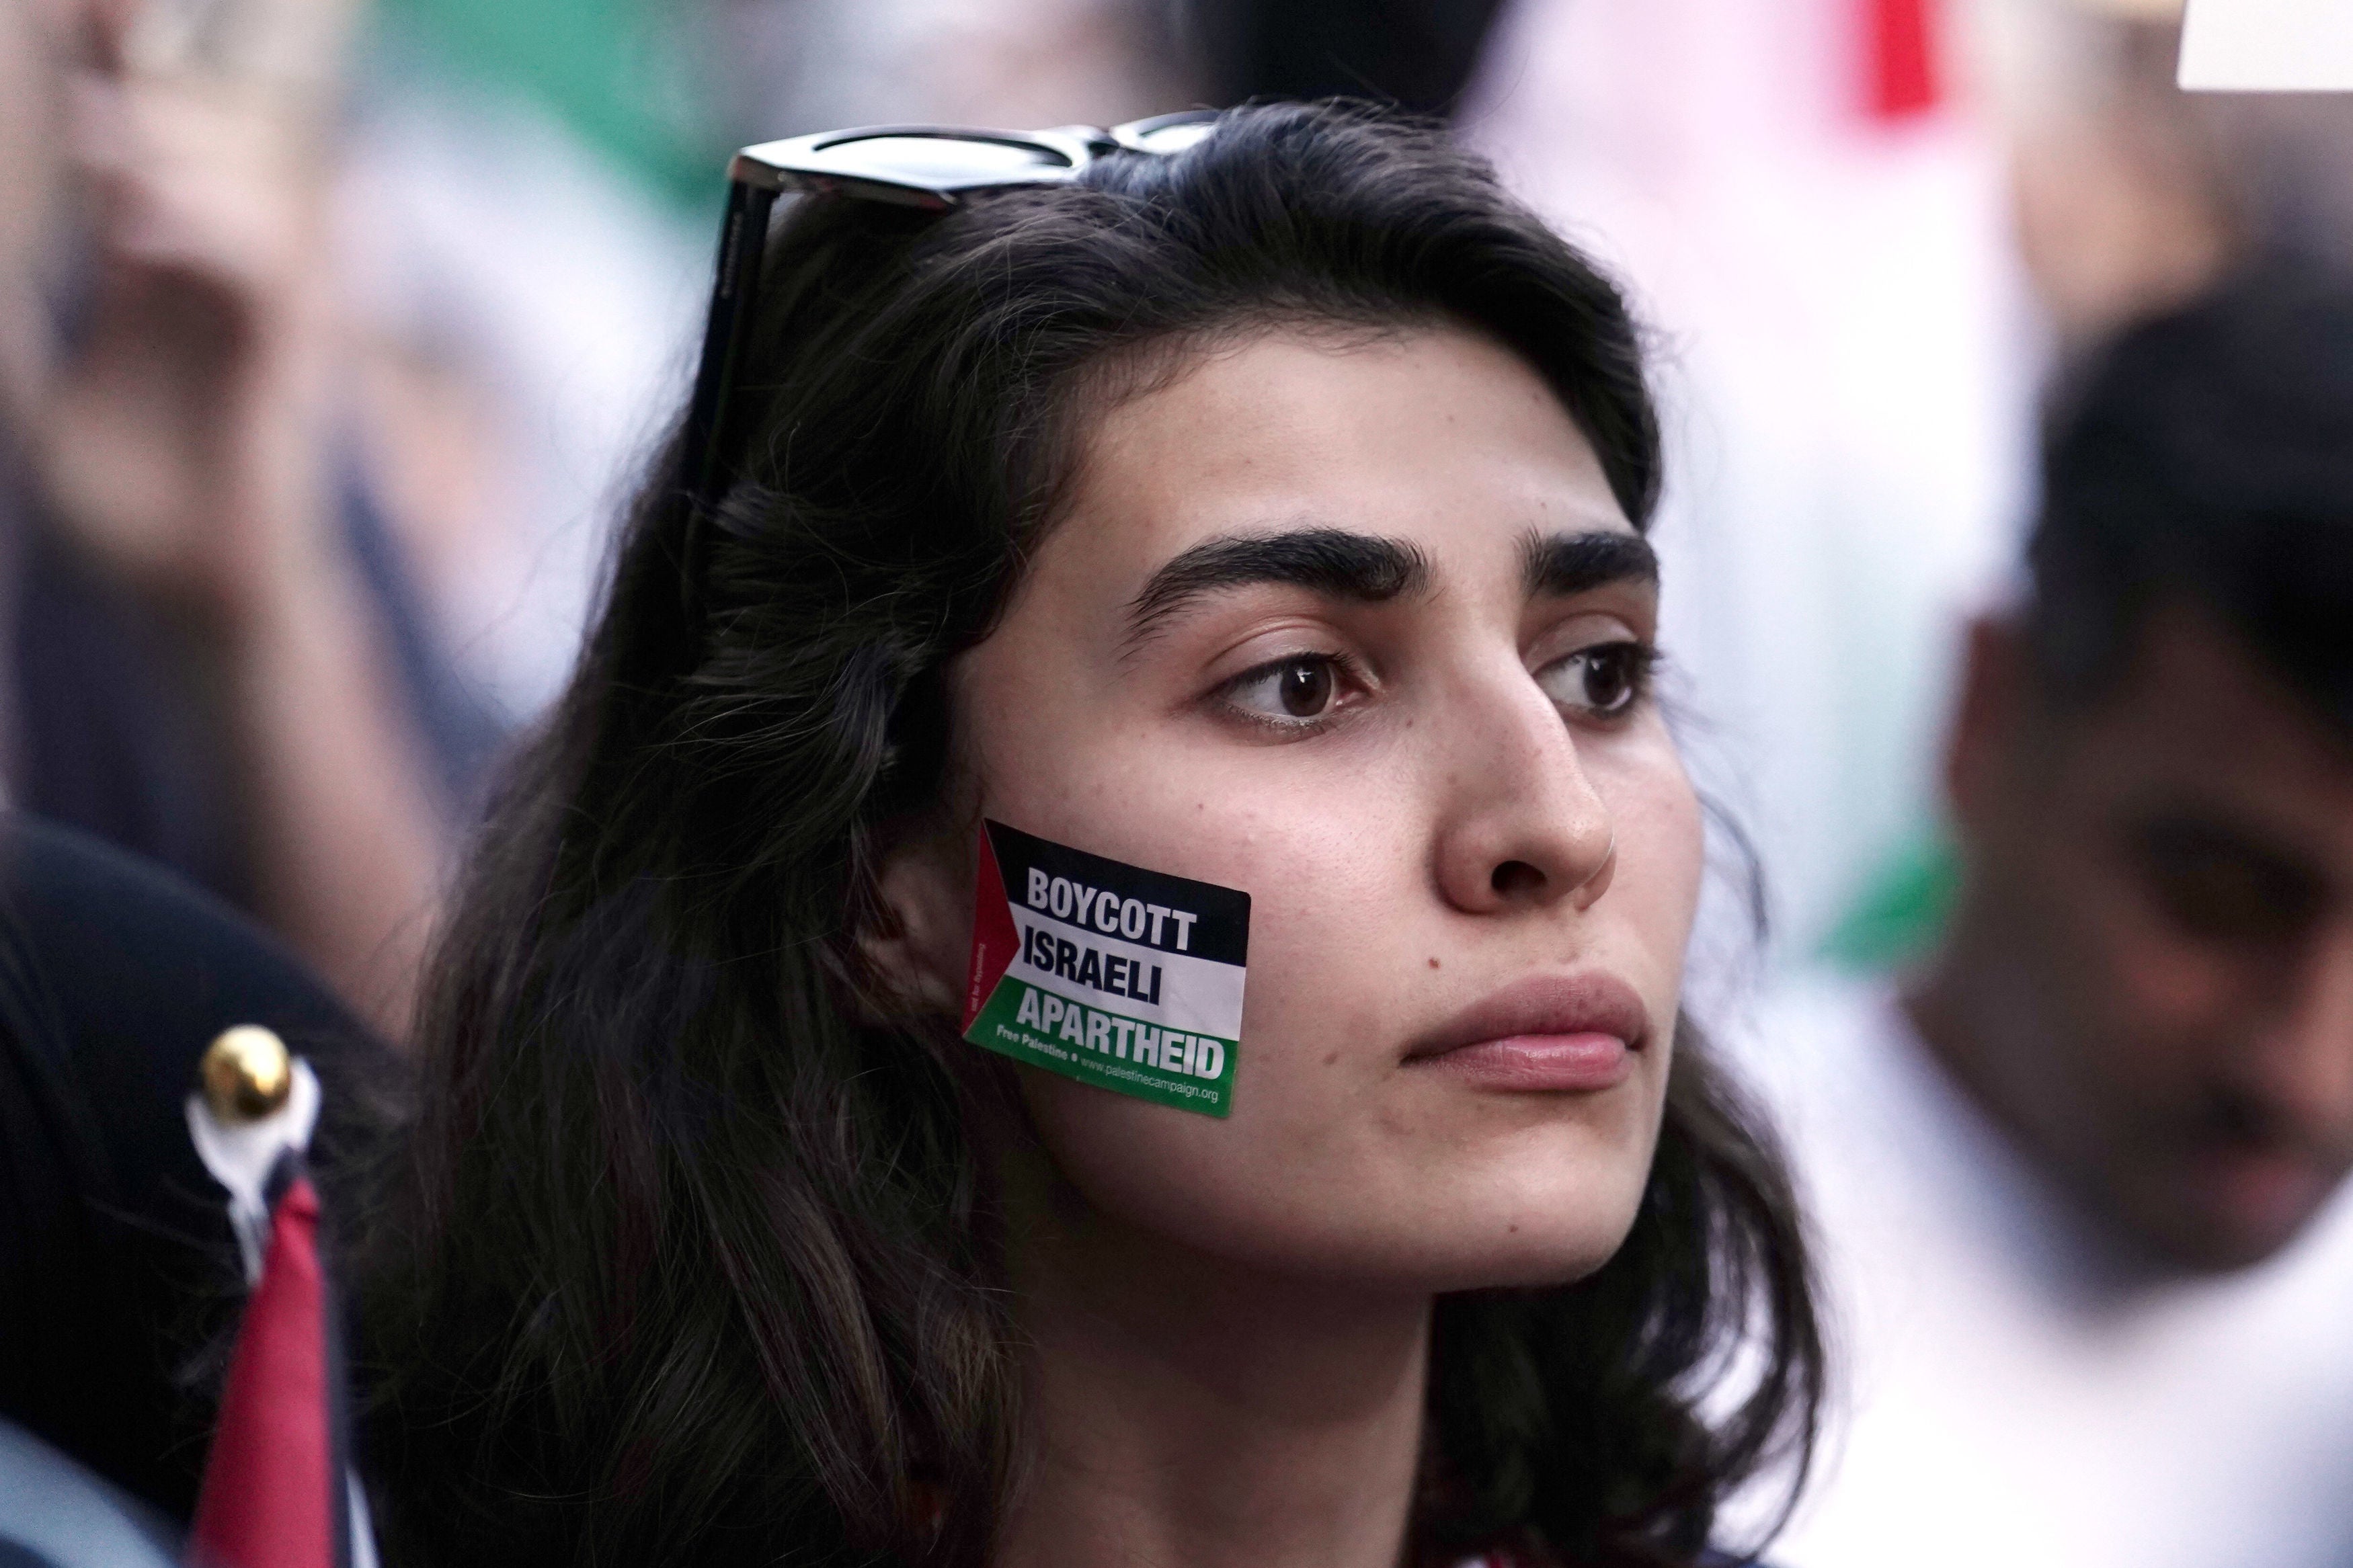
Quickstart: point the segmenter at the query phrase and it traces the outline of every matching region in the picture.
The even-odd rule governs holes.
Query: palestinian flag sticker
[[[1229,1116],[1243,1000],[1250,900],[1243,892],[1130,866],[1026,835],[992,820],[984,822],[964,1035],[968,1042],[1073,1079],[1163,1105],[1220,1118]]]

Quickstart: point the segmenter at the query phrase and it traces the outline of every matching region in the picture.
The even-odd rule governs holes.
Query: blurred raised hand
[[[429,755],[396,666],[381,606],[359,574],[343,530],[338,466],[350,378],[327,226],[334,64],[350,19],[345,0],[130,5],[100,0],[81,5],[79,46],[61,49],[54,82],[63,160],[58,221],[77,234],[80,295],[27,422],[47,523],[162,632],[228,775],[225,790],[253,908],[394,1036],[403,1030],[444,846]]]
[[[53,373],[44,440],[49,500],[96,559],[146,596],[225,633],[239,629],[321,574],[333,410],[334,321],[323,241],[323,178],[305,113],[274,93],[216,79],[90,70],[77,73],[67,100],[67,149],[87,204],[91,295],[74,353]]]

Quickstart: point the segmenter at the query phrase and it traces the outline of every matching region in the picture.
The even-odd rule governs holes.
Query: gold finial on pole
[[[232,1125],[259,1121],[286,1105],[291,1090],[291,1060],[286,1046],[275,1033],[260,1026],[244,1025],[227,1029],[214,1039],[203,1056],[200,1068],[201,1087],[206,1102],[219,1121]]]

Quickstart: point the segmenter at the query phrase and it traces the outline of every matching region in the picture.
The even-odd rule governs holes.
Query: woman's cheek
[[[1250,954],[1231,1117],[1220,1121],[1124,1100],[1040,1073],[1025,1074],[1025,1094],[1042,1142],[1064,1177],[1098,1210],[1204,1250],[1271,1267],[1303,1263],[1324,1253],[1338,1268],[1361,1201],[1354,1189],[1379,1172],[1366,1168],[1367,1146],[1381,1145],[1380,1094],[1399,1047],[1399,934],[1407,851],[1389,841],[1397,808],[1357,800],[1338,785],[1322,793],[1322,810],[1286,810],[1237,777],[1216,805],[1188,816],[1195,858],[1163,868],[1243,888],[1251,893]]]
[[[1664,972],[1658,979],[1670,1004],[1680,987],[1683,960],[1698,903],[1705,860],[1704,813],[1679,756],[1662,728],[1657,736],[1595,768],[1595,785],[1612,815],[1617,837],[1618,860],[1611,889],[1642,948],[1652,954]]]

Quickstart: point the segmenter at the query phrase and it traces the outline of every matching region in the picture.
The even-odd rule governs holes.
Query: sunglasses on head
[[[1166,154],[1180,152],[1205,138],[1219,117],[1215,110],[1191,110],[1149,118],[1106,129],[1072,125],[1033,132],[923,126],[881,126],[818,133],[744,147],[733,155],[713,291],[688,421],[682,478],[691,503],[681,578],[691,615],[698,596],[708,510],[717,502],[723,471],[715,451],[752,300],[756,294],[771,213],[777,196],[787,192],[824,194],[939,211],[950,210],[975,195],[1016,187],[1067,182],[1099,157],[1121,152]]]

